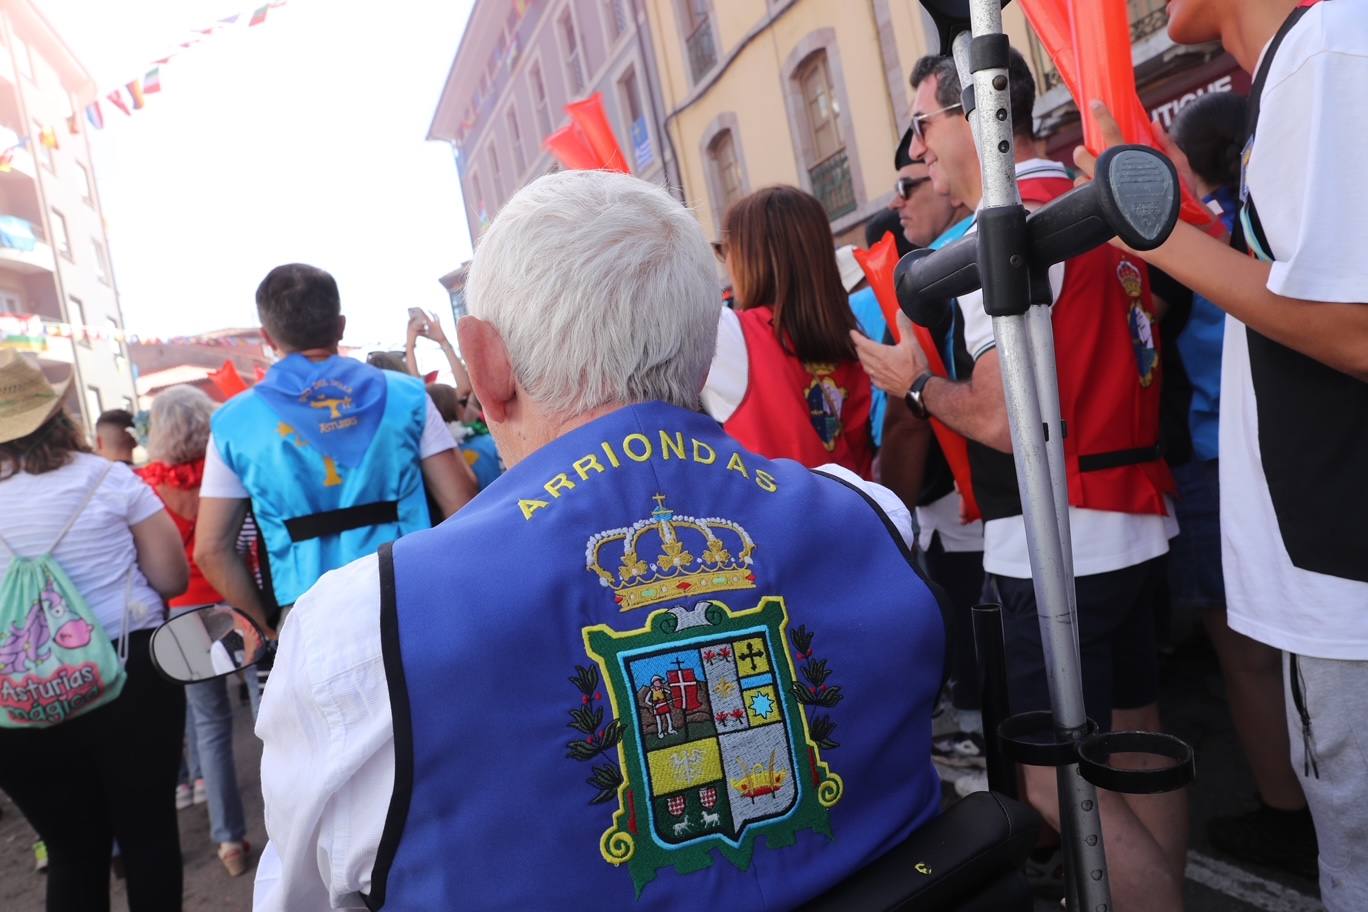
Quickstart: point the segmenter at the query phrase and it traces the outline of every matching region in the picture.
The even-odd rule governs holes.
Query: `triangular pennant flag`
[[[235,14],[218,20],[221,25],[230,26],[236,23],[239,18],[239,14]]]
[[[70,135],[79,135],[80,131],[79,122],[79,114],[73,113],[66,118],[68,128]]]
[[[131,112],[126,102],[124,101],[120,90],[117,89],[107,94],[107,99],[117,108],[127,115],[131,115]]]
[[[52,150],[59,149],[59,144],[56,131],[49,127],[43,127],[40,132],[39,139],[40,144],[45,148]]]
[[[145,74],[142,87],[144,94],[149,94],[161,92],[159,74],[159,67],[154,67]]]
[[[250,27],[255,26],[265,21],[269,9],[269,5],[261,7],[254,11],[248,24]]]
[[[144,107],[144,96],[141,82],[139,79],[135,79],[126,84],[126,87],[132,100],[132,105],[133,109],[137,110]]]
[[[216,29],[216,26],[212,26],[205,29],[201,29],[195,30],[199,33],[203,35],[208,36],[212,35]]]
[[[22,149],[27,149],[30,143],[30,136],[25,136],[20,138],[17,144],[17,148]]]
[[[168,55],[168,56],[155,60],[154,63],[161,65],[168,64],[174,55]]]
[[[86,106],[85,110],[87,118],[91,125],[97,129],[103,129],[103,116],[98,102],[93,102]]]
[[[12,148],[0,153],[0,173],[9,173],[12,169],[12,163],[14,151]]]

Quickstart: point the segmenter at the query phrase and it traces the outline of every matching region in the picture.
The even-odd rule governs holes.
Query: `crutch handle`
[[[1177,173],[1171,162],[1160,153],[1146,146],[1119,146],[1106,150],[1098,159],[1094,180],[1056,199],[1027,216],[1026,225],[1030,264],[1021,264],[1037,270],[1085,253],[1117,236],[1135,250],[1150,250],[1164,243],[1177,221],[1180,202]],[[900,260],[895,272],[895,283],[901,308],[914,321],[927,326],[945,299],[969,293],[981,287],[978,265],[978,236],[969,235],[935,252],[924,249],[911,252]]]

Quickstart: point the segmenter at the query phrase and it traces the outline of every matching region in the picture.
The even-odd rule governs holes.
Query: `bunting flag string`
[[[135,345],[189,344],[206,347],[239,347],[243,344],[241,336],[218,338],[198,336],[147,337],[106,326],[85,325],[47,319],[31,314],[19,314],[0,311],[0,348],[18,348],[28,343],[30,351],[46,351],[46,339],[71,339],[98,342],[110,341]]]
[[[176,55],[236,25],[244,14],[235,14],[218,19],[214,24],[192,31],[191,37],[178,43],[177,50],[155,59],[148,67],[141,78],[135,78],[80,105],[65,117],[67,131],[72,135],[79,135],[82,111],[91,129],[102,130],[105,124],[101,103],[107,102],[128,116],[146,106],[146,95],[161,93],[160,67],[170,63]],[[0,149],[0,173],[10,171],[15,153],[32,145],[52,149],[58,148],[57,130],[53,127],[39,122],[36,134],[20,136],[7,147]],[[287,0],[272,0],[252,11],[247,27],[259,25],[265,21],[269,11],[286,5]]]

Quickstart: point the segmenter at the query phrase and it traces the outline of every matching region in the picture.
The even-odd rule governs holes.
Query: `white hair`
[[[152,459],[174,466],[204,458],[210,436],[210,419],[217,404],[200,389],[187,385],[178,385],[163,390],[153,400],[150,408],[147,450]]]
[[[627,175],[602,171],[564,171],[541,177],[513,195],[483,236],[470,267],[466,289],[469,313],[492,324],[502,337],[519,383],[533,400],[554,413],[574,416],[605,405],[660,400],[693,410],[699,409],[699,394],[715,352],[717,328],[722,302],[712,253],[693,214],[659,187]]]

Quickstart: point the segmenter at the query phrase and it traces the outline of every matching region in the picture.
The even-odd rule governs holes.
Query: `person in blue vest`
[[[298,601],[283,636],[257,730],[264,743],[262,782],[270,840],[255,882],[257,912],[342,907],[392,910],[794,908],[848,877],[938,813],[940,785],[930,759],[930,715],[942,674],[944,633],[938,606],[909,555],[910,516],[892,493],[837,467],[810,468],[748,452],[697,409],[716,343],[719,310],[713,257],[693,215],[658,186],[615,172],[568,171],[541,177],[514,195],[485,233],[471,267],[459,337],[474,388],[508,469],[455,518],[328,575]]]
[[[274,268],[256,289],[256,300],[264,339],[281,357],[255,387],[232,398],[214,414],[201,489],[194,561],[225,600],[268,626],[321,576],[403,535],[431,525],[427,494],[447,516],[475,495],[475,481],[459,461],[452,438],[418,378],[379,369],[339,355],[338,346],[346,326],[334,277],[309,265],[289,264]],[[250,506],[261,534],[265,591],[260,591],[236,548],[236,540]]]

